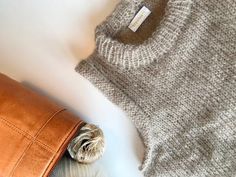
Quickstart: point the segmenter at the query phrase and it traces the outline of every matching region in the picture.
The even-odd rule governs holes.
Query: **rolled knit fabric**
[[[116,7],[112,14],[101,24],[96,29],[96,49],[91,56],[79,63],[76,70],[92,82],[97,87],[113,102],[125,110],[139,131],[145,146],[145,157],[141,169],[145,177],[169,177],[173,176],[188,177],[231,177],[236,176],[236,44],[236,0],[230,0],[126,0],[122,0]],[[136,32],[133,32],[127,27],[141,7],[145,6],[151,10],[151,14]]]
[[[96,164],[85,164],[79,163],[75,161],[69,157],[65,156],[63,156],[63,157],[59,162],[55,168],[50,176],[51,177],[108,177],[104,169]]]

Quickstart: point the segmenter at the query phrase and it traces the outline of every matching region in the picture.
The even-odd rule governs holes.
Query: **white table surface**
[[[97,163],[105,169],[108,175],[112,177],[142,177],[137,167],[140,165],[143,154],[143,146],[133,125],[123,112],[113,104],[97,89],[87,80],[74,71],[76,64],[91,53],[94,48],[94,32],[95,26],[101,22],[113,9],[118,0],[15,0],[0,0],[0,72],[1,72],[50,97],[82,117],[85,121],[99,125],[104,131],[107,145],[105,154]]]

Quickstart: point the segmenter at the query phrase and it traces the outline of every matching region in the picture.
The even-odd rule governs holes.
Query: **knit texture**
[[[145,146],[145,156],[141,169],[145,177],[231,177],[236,176],[236,44],[236,0],[230,0],[122,0],[116,7],[112,14],[101,24],[96,29],[96,49],[91,56],[79,63],[76,70],[91,81],[98,88],[113,102],[122,108],[132,120],[139,132]],[[135,33],[128,29],[128,25],[135,15],[144,4],[153,12]]]
[[[63,157],[58,163],[50,176],[51,177],[108,177],[104,169],[96,164],[85,164],[79,163],[76,161],[65,155]]]

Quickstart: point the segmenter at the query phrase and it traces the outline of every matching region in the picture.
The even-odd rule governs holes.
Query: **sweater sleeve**
[[[80,74],[87,79],[105,95],[108,99],[119,107],[127,113],[127,117],[128,115],[134,123],[135,125],[138,129],[142,129],[143,128],[137,121],[139,116],[141,120],[145,117],[144,112],[140,108],[125,92],[122,88],[119,88],[119,83],[114,82],[116,75],[112,73],[114,72],[114,68],[113,67],[100,62],[102,62],[103,61],[97,57],[99,56],[93,57],[95,56],[90,56],[87,60],[83,60],[76,66],[75,70]]]
[[[125,96],[119,88],[113,83],[111,79],[109,79],[109,73],[104,73],[105,69],[103,65],[101,69],[100,65],[94,60],[98,60],[91,57],[87,58],[89,59],[83,60],[79,63],[78,64],[75,69],[77,72],[87,79],[97,88],[101,91],[103,92],[103,93],[109,100],[118,105],[120,105],[120,101],[121,99],[125,99]]]

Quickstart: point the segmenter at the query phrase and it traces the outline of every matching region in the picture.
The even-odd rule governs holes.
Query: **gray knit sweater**
[[[146,148],[144,161],[141,168],[145,177],[169,177],[173,176],[188,177],[231,177],[236,176],[236,44],[236,0],[231,0],[122,0],[117,6],[112,14],[101,24],[96,29],[96,49],[91,56],[79,63],[76,70],[91,81],[94,85],[101,89],[108,98],[127,112],[140,133]],[[151,14],[136,32],[132,32],[127,26],[139,10],[144,5],[151,10]]]

